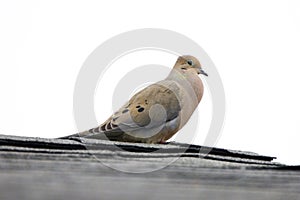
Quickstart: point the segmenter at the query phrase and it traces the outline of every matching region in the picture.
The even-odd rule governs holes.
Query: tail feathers
[[[57,138],[60,139],[69,139],[74,138],[85,137],[96,134],[96,133],[100,133],[98,132],[99,130],[97,126],[96,128],[95,128],[85,131],[70,135]]]
[[[98,127],[85,131],[78,133],[66,136],[60,137],[57,139],[69,139],[82,138],[80,137],[92,139],[111,140],[119,140],[121,135],[123,135],[123,133],[118,133],[104,132],[99,130],[99,127]]]
[[[61,137],[56,138],[58,139],[68,139],[76,137],[79,137],[79,134],[74,134],[70,135]]]

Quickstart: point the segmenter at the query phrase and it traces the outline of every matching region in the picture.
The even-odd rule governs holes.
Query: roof
[[[84,139],[78,140],[51,139],[0,135],[0,199],[88,199],[201,199],[287,199],[300,199],[300,177],[299,166],[290,166],[274,162],[274,157],[260,155],[255,153],[197,146],[179,143],[161,144],[147,144],[127,143],[99,140]]]

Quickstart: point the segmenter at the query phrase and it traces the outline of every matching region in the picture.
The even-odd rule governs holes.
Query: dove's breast
[[[190,74],[191,75],[187,74],[183,77],[177,78],[179,76],[173,76],[171,81],[173,81],[177,83],[178,87],[177,95],[179,99],[180,103],[180,122],[179,129],[180,129],[186,124],[197,107],[202,98],[203,94],[203,84],[200,78],[196,75]]]

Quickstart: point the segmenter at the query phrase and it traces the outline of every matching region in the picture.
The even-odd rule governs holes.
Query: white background
[[[141,28],[160,28],[169,29],[183,34],[195,41],[206,51],[216,65],[224,84],[226,96],[226,119],[222,135],[217,143],[218,147],[250,151],[279,157],[277,161],[289,164],[300,164],[299,151],[300,115],[300,57],[300,6],[299,1],[274,0],[240,1],[216,1],[212,0],[206,1],[155,1],[107,1],[106,3],[98,1],[0,1],[0,134],[21,135],[40,137],[57,137],[77,132],[73,117],[73,91],[76,78],[82,64],[90,53],[103,42],[113,36],[126,31]],[[96,103],[95,108],[100,124],[111,112],[111,92],[107,91],[100,97],[96,93],[95,100],[104,98],[103,103]],[[204,124],[208,123],[211,116],[209,97],[207,93],[199,111]],[[108,75],[109,84],[118,82],[119,76]],[[175,58],[165,63],[172,67]],[[194,142],[201,144],[201,138]]]

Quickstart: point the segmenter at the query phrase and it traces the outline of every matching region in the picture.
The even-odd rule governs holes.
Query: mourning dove
[[[129,142],[156,143],[163,143],[169,139],[179,130],[185,125],[193,113],[202,98],[204,89],[203,84],[198,74],[202,74],[208,76],[203,70],[199,61],[193,56],[185,55],[187,56],[179,56],[173,68],[167,77],[163,80],[148,86],[134,95],[130,100],[102,124],[95,128],[73,135],[65,137],[63,138],[79,137],[99,139],[106,139],[118,141]]]

